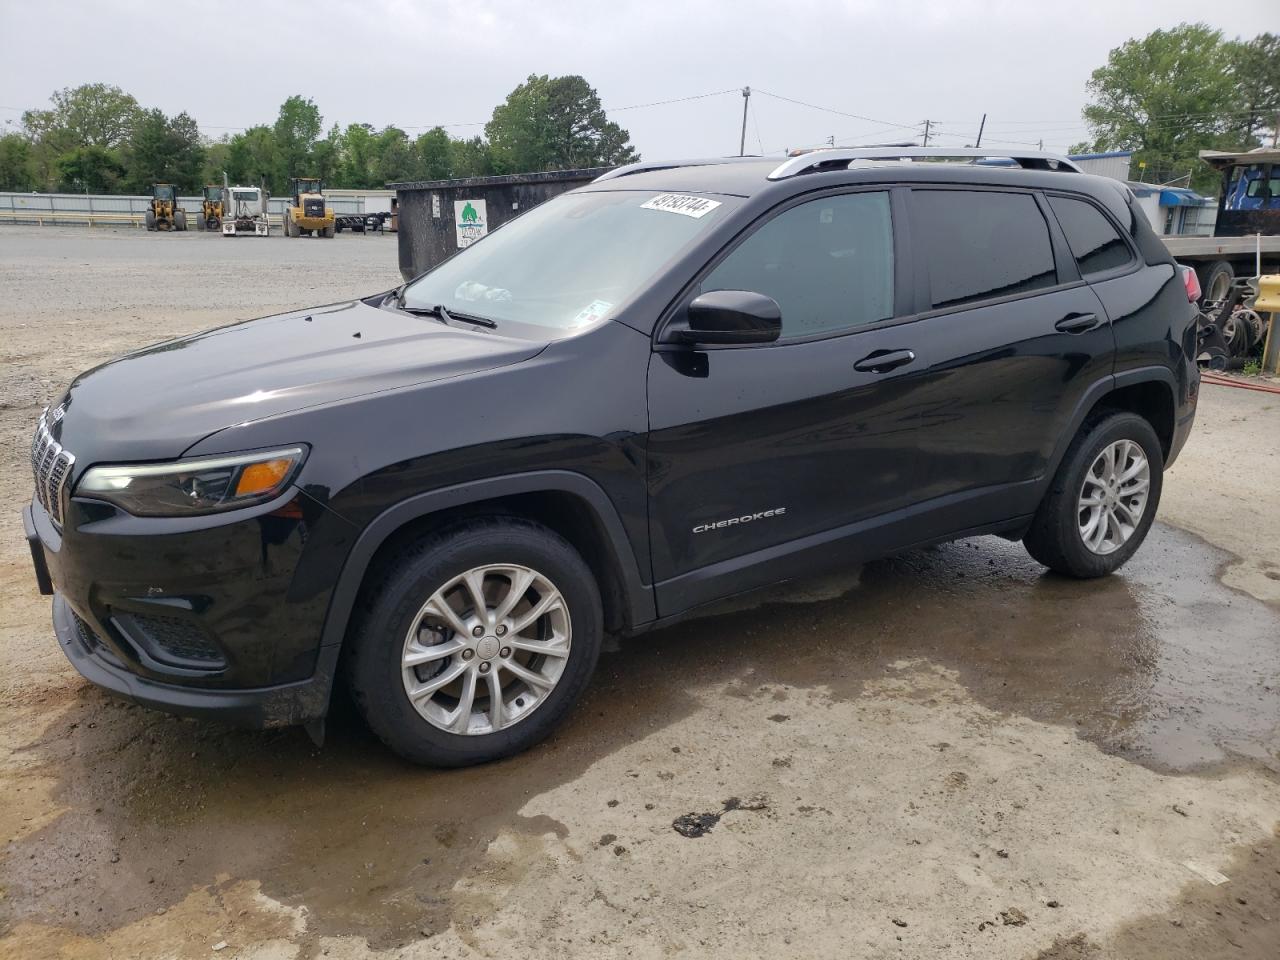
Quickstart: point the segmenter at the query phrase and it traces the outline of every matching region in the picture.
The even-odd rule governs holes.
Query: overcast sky
[[[738,153],[743,85],[753,87],[747,131],[747,152],[773,152],[834,138],[838,145],[913,139],[929,117],[942,145],[972,143],[983,111],[989,114],[983,144],[1017,140],[1061,150],[1087,135],[1080,117],[1089,74],[1122,41],[1185,20],[1205,20],[1230,36],[1280,30],[1280,0],[1130,2],[1126,0],[985,0],[825,0],[682,0],[678,3],[623,0],[458,0],[280,0],[273,2],[162,0],[0,0],[0,126],[17,126],[22,109],[45,105],[52,90],[98,80],[119,85],[148,107],[189,112],[212,138],[273,119],[283,98],[298,92],[317,102],[326,123],[396,124],[414,134],[440,123],[458,137],[481,132],[495,104],[530,73],[581,74],[597,89],[605,106],[647,159]],[[658,106],[638,106],[685,97],[699,98]]]

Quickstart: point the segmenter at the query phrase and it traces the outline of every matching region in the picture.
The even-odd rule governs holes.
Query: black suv
[[[80,375],[40,419],[32,452],[37,494],[24,518],[41,588],[53,597],[55,633],[74,666],[91,681],[145,706],[263,726],[306,724],[317,735],[340,675],[375,732],[396,752],[417,762],[457,766],[510,754],[537,742],[558,723],[589,681],[605,631],[633,634],[669,623],[699,606],[761,585],[926,544],[989,533],[1024,541],[1034,558],[1066,576],[1095,577],[1116,570],[1141,544],[1155,516],[1164,471],[1189,435],[1197,399],[1196,318],[1185,280],[1123,186],[1045,156],[924,163],[919,151],[868,153],[831,150],[796,157],[628,166],[534,208],[402,288],[362,299],[244,322],[141,350]]]

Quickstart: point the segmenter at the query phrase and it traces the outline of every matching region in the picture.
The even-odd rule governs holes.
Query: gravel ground
[[[323,751],[297,731],[250,733],[155,714],[110,700],[79,679],[55,646],[47,600],[36,595],[17,510],[29,496],[28,440],[37,411],[74,373],[131,347],[233,320],[382,289],[398,283],[394,238],[349,236],[315,242],[18,227],[0,229],[0,711],[0,958],[579,956],[1110,958],[1275,958],[1280,933],[1280,519],[1274,504],[1280,397],[1206,385],[1192,442],[1167,477],[1159,525],[1122,574],[1087,585],[1045,575],[1018,546],[989,538],[916,552],[729,603],[713,615],[619,645],[605,656],[585,702],[551,741],[516,759],[463,772],[410,769],[385,753],[340,702]]]

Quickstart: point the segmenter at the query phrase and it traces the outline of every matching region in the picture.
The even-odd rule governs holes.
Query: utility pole
[[[927,119],[924,122],[923,147],[927,147],[928,145],[930,133],[930,127],[931,121]]]
[[[739,156],[745,156],[745,143],[747,123],[749,99],[751,95],[751,90],[749,86],[745,86],[742,90],[742,94],[744,101]]]
[[[975,147],[980,147],[986,120],[988,114],[984,113],[981,120]]]
[[[1275,124],[1273,130],[1273,138],[1272,147],[1276,148],[1280,139],[1280,111],[1277,111],[1275,119]]]

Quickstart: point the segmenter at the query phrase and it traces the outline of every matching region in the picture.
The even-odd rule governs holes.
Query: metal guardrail
[[[0,209],[0,222],[42,225],[50,224],[107,225],[127,225],[145,229],[145,212],[130,213],[122,212],[100,212],[28,209],[24,210],[10,210]],[[279,229],[283,218],[274,214],[268,217],[272,228]],[[189,230],[197,229],[196,225],[189,214]]]
[[[0,192],[0,223],[108,225],[132,224],[141,226],[150,202],[150,197],[137,195],[61,194]],[[365,212],[365,197],[338,197],[329,198],[327,204],[338,214],[359,214]],[[201,211],[202,198],[179,196],[177,205],[186,212],[190,223]],[[272,224],[278,226],[288,197],[270,197],[268,209]]]

